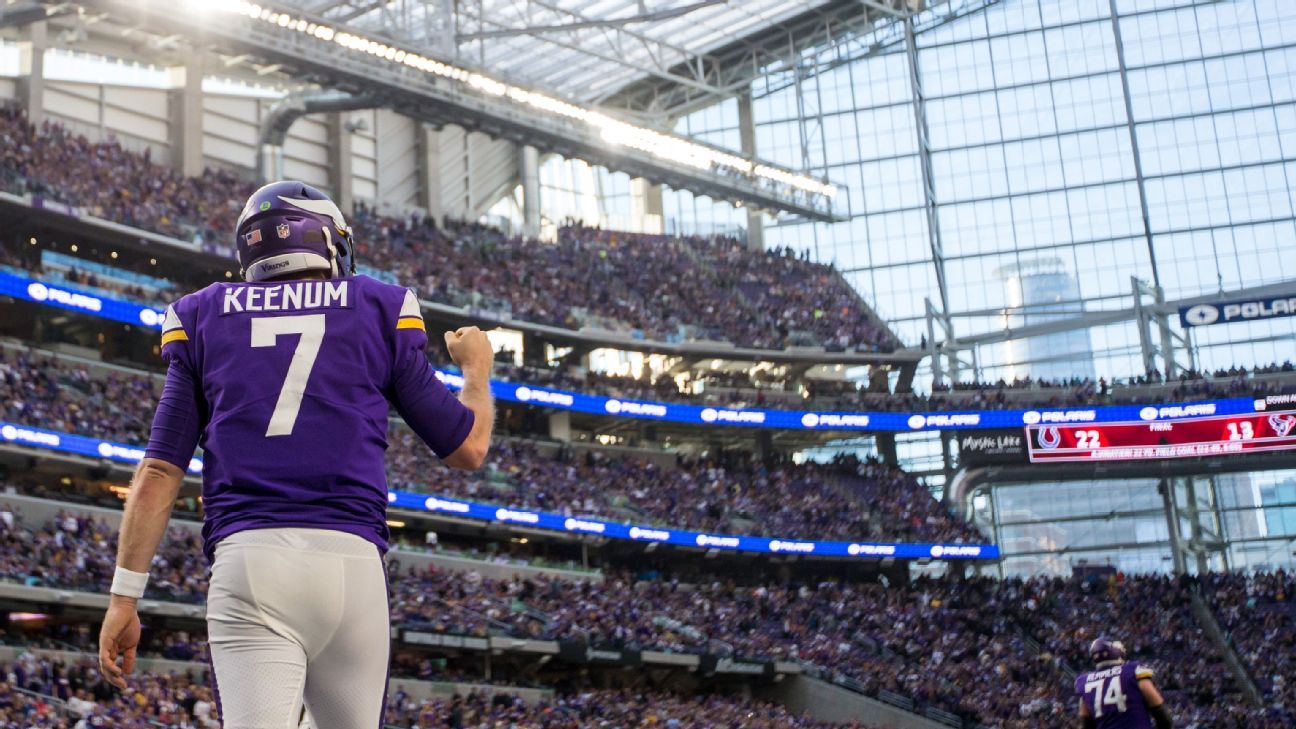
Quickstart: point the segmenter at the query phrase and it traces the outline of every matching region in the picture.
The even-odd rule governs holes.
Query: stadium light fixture
[[[615,119],[597,111],[538,92],[511,84],[346,30],[337,28],[265,5],[244,0],[186,0],[186,4],[200,8],[204,11],[234,14],[326,43],[333,43],[347,50],[368,55],[388,63],[461,83],[482,94],[508,99],[524,107],[586,124],[607,143],[632,149],[696,169],[735,172],[762,182],[779,185],[808,194],[833,199],[839,190],[834,185],[809,176],[763,164],[676,136]]]

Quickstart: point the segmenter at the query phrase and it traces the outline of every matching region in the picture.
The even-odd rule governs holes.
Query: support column
[[[543,368],[547,366],[545,343],[539,336],[531,333],[523,333],[522,352],[521,352],[523,363],[528,366]]]
[[[899,466],[896,441],[896,437],[894,433],[880,433],[874,436],[877,450],[880,459],[886,464],[892,466]]]
[[[757,153],[752,96],[749,88],[737,97],[738,115],[740,142],[740,149],[745,156],[755,157]],[[746,207],[747,219],[747,241],[749,250],[760,252],[764,251],[765,247],[763,232],[764,224],[763,214],[757,209],[750,207]]]
[[[22,32],[22,39],[19,44],[19,75],[17,87],[19,101],[25,110],[31,123],[38,126],[44,121],[44,53],[47,47],[47,21],[42,21],[28,24]]]
[[[523,190],[523,234],[534,237],[540,234],[540,207],[539,152],[535,147],[528,145],[523,145],[520,151],[520,172]]]
[[[549,436],[555,440],[562,442],[571,442],[571,415],[569,411],[557,411],[549,414],[548,418],[549,430]]]
[[[1162,498],[1167,521],[1169,545],[1171,550],[1174,574],[1178,576],[1185,574],[1187,569],[1182,538],[1179,531],[1179,524],[1178,511],[1174,491],[1174,480],[1169,478],[1163,478],[1158,483],[1158,491]]]
[[[183,66],[170,68],[171,89],[168,93],[170,159],[172,168],[179,174],[189,177],[199,176],[205,168],[203,154],[203,94],[202,90],[203,68],[201,54],[195,50]]]
[[[419,187],[422,205],[438,227],[443,226],[445,212],[441,174],[441,130],[421,124],[417,136]]]
[[[354,204],[353,193],[353,171],[352,134],[348,127],[347,112],[331,112],[328,116],[329,183],[335,203],[347,216],[352,213]]]
[[[455,4],[455,0],[438,0],[437,11],[441,25],[435,39],[436,47],[446,58],[453,59],[458,55],[457,50]]]
[[[1150,215],[1134,113],[1123,43],[1122,29],[1116,0],[1109,0],[1109,7],[1116,58],[1120,75],[1127,121],[1127,130],[1131,146],[1131,153],[1140,205],[1141,216],[1152,275],[1154,288],[1161,289],[1161,284],[1154,240],[1151,232]]]
[[[934,172],[931,159],[930,137],[926,111],[925,96],[919,62],[916,38],[912,15],[906,14],[903,20],[913,108],[925,202],[929,241],[939,292],[942,312],[948,314],[950,307],[944,255],[940,231],[937,199],[934,186]]]
[[[1187,501],[1186,508],[1191,532],[1189,541],[1189,545],[1196,560],[1197,574],[1206,574],[1209,570],[1206,544],[1207,540],[1201,523],[1202,517],[1196,487],[1196,481],[1194,477],[1188,475],[1185,479]]]
[[[653,184],[642,178],[632,178],[630,187],[631,197],[631,215],[640,224],[641,232],[651,234],[660,234],[664,232],[663,197],[661,186]]]

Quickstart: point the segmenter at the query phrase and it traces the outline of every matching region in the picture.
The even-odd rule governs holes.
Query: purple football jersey
[[[387,549],[385,454],[389,409],[393,405],[411,427],[441,458],[456,450],[472,428],[473,414],[436,379],[424,352],[427,340],[420,309],[412,291],[361,276],[344,279],[214,284],[169,306],[163,323],[162,354],[169,366],[166,385],[155,415],[146,455],[186,467],[197,444],[203,447],[204,548],[210,558],[218,541],[241,530],[276,527],[324,528],[356,534]]]
[[[1076,679],[1075,690],[1096,722],[1099,729],[1151,729],[1154,725],[1138,685],[1139,680],[1152,677],[1152,670],[1133,661],[1127,661],[1111,667],[1080,674]]]

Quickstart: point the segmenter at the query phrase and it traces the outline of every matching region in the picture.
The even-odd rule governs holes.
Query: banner
[[[626,667],[636,667],[642,664],[642,656],[640,651],[608,647],[589,646],[582,641],[565,640],[558,642],[558,657],[564,661],[574,663],[594,663],[608,665],[616,665]]]
[[[893,432],[1005,429],[1040,424],[1122,422],[1144,418],[1149,408],[1156,413],[1154,419],[1172,419],[1210,414],[1233,414],[1253,412],[1253,399],[1235,398],[1156,406],[1135,404],[1131,405],[1062,408],[908,413],[898,412],[836,412],[723,408],[682,404],[626,400],[564,391],[505,381],[491,381],[491,391],[498,400],[591,414],[710,426],[722,425],[802,430]],[[436,376],[452,390],[462,389],[462,375],[438,369]]]
[[[1256,299],[1200,304],[1179,309],[1180,322],[1184,328],[1286,317],[1296,315],[1296,295],[1289,294],[1280,296]]]
[[[389,506],[476,520],[517,525],[575,534],[592,534],[605,537],[649,543],[655,542],[700,548],[767,553],[862,557],[977,559],[998,559],[999,553],[995,545],[858,543],[703,533],[652,526],[633,525],[585,517],[577,518],[555,514],[466,501],[429,494],[393,490],[388,492]],[[144,456],[143,448],[0,421],[0,441],[49,450],[137,464]],[[189,463],[189,473],[201,474],[202,460],[196,456]]]
[[[959,466],[974,467],[996,465],[1012,465],[1028,463],[1027,448],[1024,433],[1020,430],[1003,429],[997,430],[958,432]]]
[[[0,271],[0,295],[100,317],[128,324],[160,329],[165,313],[163,309],[157,309],[126,301],[106,297],[101,294],[62,284],[49,283]]]
[[[5,442],[95,458],[100,458],[118,462],[135,464],[144,458],[144,448],[140,446],[133,446],[104,441],[79,435],[65,433],[0,421],[0,442]],[[188,472],[192,474],[200,474],[202,469],[201,458],[194,457],[189,461]]]
[[[418,630],[401,630],[401,638],[404,643],[425,646],[454,648],[479,651],[489,650],[489,638],[431,632]]]
[[[924,412],[816,411],[732,408],[622,399],[564,391],[515,382],[491,381],[491,391],[498,400],[590,414],[706,426],[734,426],[797,430],[888,432],[1001,429],[1046,424],[1124,422],[1145,419],[1148,411],[1155,413],[1151,419],[1173,420],[1178,418],[1251,413],[1255,412],[1251,398],[1234,398],[1167,405],[1152,404],[1036,409],[1021,409]],[[164,311],[107,298],[69,287],[58,286],[0,271],[0,294],[132,324],[160,328]],[[439,369],[435,375],[451,389],[462,389],[462,375]]]
[[[773,662],[763,661],[749,661],[738,658],[719,657],[714,655],[707,654],[699,657],[698,673],[703,676],[726,675],[743,675],[751,677],[757,677],[772,678],[775,674],[775,668]]]

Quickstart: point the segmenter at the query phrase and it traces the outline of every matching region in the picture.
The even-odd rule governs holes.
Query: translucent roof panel
[[[754,34],[775,29],[788,20],[836,3],[830,0],[295,0],[290,4],[338,22],[376,32],[425,49],[440,57],[451,56],[514,81],[545,89],[580,102],[596,104],[635,82],[651,79],[693,87],[700,94],[726,95],[733,92],[716,85],[712,72],[719,61],[706,57],[710,51],[729,46]]]

